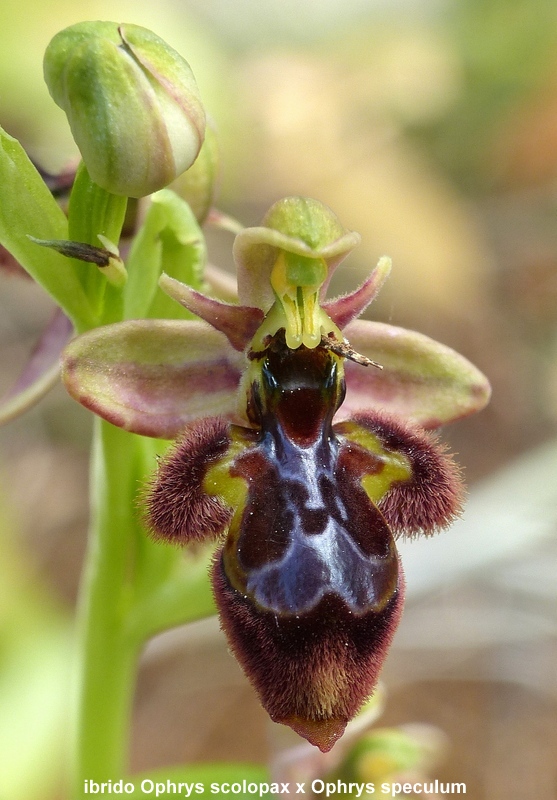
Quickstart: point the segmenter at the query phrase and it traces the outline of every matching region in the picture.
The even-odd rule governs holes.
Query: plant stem
[[[125,775],[129,734],[129,721],[135,683],[135,668],[140,644],[126,636],[124,622],[131,597],[131,574],[138,524],[133,500],[136,488],[136,440],[134,436],[96,418],[95,423],[91,474],[92,514],[88,552],[80,602],[79,627],[79,669],[76,730],[77,741],[75,757],[75,797],[82,797],[85,780],[92,779],[98,782],[121,779]]]

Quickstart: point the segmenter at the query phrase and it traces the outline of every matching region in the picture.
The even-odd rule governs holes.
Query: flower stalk
[[[101,420],[95,420],[91,473],[91,518],[86,567],[80,594],[78,624],[79,653],[76,716],[74,723],[76,744],[74,784],[75,796],[80,796],[85,779],[106,780],[126,774],[131,707],[139,642],[126,635],[126,621],[130,604],[130,559],[136,547],[136,540],[141,534],[130,498],[134,495],[136,478],[136,449],[133,436]]]

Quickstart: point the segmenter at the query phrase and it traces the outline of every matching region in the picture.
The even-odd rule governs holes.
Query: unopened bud
[[[164,187],[193,164],[202,145],[205,129],[205,114],[194,77],[187,62],[154,33],[140,26],[107,22],[83,22],[65,29],[54,37],[46,50],[44,64],[45,79],[53,99],[66,113],[75,139],[92,179],[106,190],[114,194],[135,197],[145,196]]]

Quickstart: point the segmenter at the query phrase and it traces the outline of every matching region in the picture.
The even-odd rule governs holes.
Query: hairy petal
[[[375,411],[356,414],[351,420],[378,439],[387,451],[405,455],[410,464],[412,474],[409,478],[395,482],[378,502],[378,506],[395,535],[433,534],[436,530],[447,527],[462,510],[464,486],[460,469],[451,456],[432,434],[399,418],[380,412]],[[342,430],[343,422],[335,428]]]
[[[144,497],[147,509],[146,520],[153,536],[180,545],[220,535],[229,522],[232,512],[218,498],[207,495],[202,486],[207,470],[224,455],[230,444],[228,425],[223,418],[209,416],[188,425],[179,441],[161,463],[155,476]]]
[[[170,320],[132,320],[95,329],[73,340],[63,353],[62,376],[69,394],[83,405],[119,427],[143,435],[168,439],[176,437],[190,420],[206,415],[220,415],[235,419],[236,391],[244,363],[244,357],[232,349],[224,336],[201,322]]]
[[[205,321],[225,335],[234,348],[242,353],[252,339],[263,320],[264,314],[260,309],[226,303],[207,296],[163,273],[159,281],[159,285],[163,291],[191,312]]]
[[[379,261],[377,266],[363,284],[353,292],[322,303],[322,307],[337,326],[342,329],[361,314],[375,298],[381,289],[391,270],[391,260],[387,257],[382,257]]]
[[[401,614],[403,599],[403,581],[399,576],[399,587],[391,600],[381,611],[354,615],[338,596],[328,595],[309,613],[286,617],[261,610],[241,593],[232,588],[224,572],[220,553],[214,564],[213,584],[222,625],[234,653],[258,692],[263,705],[273,720],[287,725],[324,752],[328,751],[341,736],[349,720],[354,716],[375,687],[381,667]]]
[[[431,429],[467,416],[482,409],[489,401],[491,389],[487,378],[465,358],[453,350],[419,333],[382,323],[357,320],[348,325],[344,333],[354,350],[382,365],[382,370],[367,368],[349,361],[345,365],[347,396],[341,413],[344,418],[358,410],[372,408],[382,409],[418,423],[425,428]]]

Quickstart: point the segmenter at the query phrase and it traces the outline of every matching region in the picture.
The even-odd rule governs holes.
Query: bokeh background
[[[394,259],[393,275],[370,311],[374,318],[419,330],[463,352],[491,378],[494,394],[489,409],[442,432],[466,470],[471,497],[463,520],[436,541],[403,544],[409,591],[408,607],[383,676],[387,701],[381,724],[428,722],[445,732],[449,746],[433,777],[467,783],[468,795],[479,800],[551,800],[557,795],[557,438],[557,6],[553,0],[321,0],[110,0],[20,0],[0,5],[0,123],[46,168],[55,172],[77,155],[63,113],[53,105],[42,79],[42,55],[50,38],[63,27],[89,18],[128,21],[150,27],[189,59],[221,138],[222,168],[219,207],[248,224],[257,224],[270,204],[287,193],[313,196],[329,204],[347,227],[362,233],[362,244],[335,278],[336,291],[356,286],[384,252]],[[72,623],[87,530],[87,466],[91,420],[58,386],[37,408],[0,431],[0,795],[3,800],[63,800]],[[135,704],[132,761],[133,771],[189,760],[269,760],[278,746],[276,735],[212,620],[161,636],[144,653]],[[0,393],[7,391],[53,309],[48,299],[30,282],[0,275]],[[209,232],[211,261],[232,271],[230,235]]]

